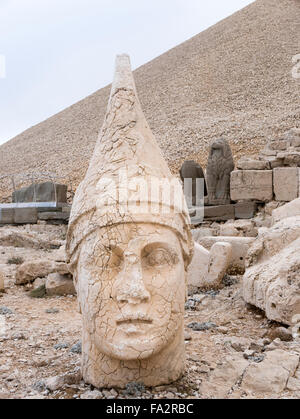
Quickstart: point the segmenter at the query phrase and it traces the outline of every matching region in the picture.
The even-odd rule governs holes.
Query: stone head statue
[[[206,177],[207,183],[209,204],[215,205],[230,204],[230,175],[234,168],[234,163],[231,150],[228,143],[225,139],[221,138],[211,142],[209,152],[208,162],[206,172]]]
[[[151,386],[172,382],[181,376],[184,369],[184,347],[183,328],[184,306],[186,294],[186,271],[192,257],[193,244],[189,227],[190,220],[180,184],[172,176],[142,112],[131,71],[129,56],[123,55],[117,58],[115,77],[103,126],[84,180],[77,189],[73,203],[67,238],[67,252],[77,291],[83,324],[82,351],[82,371],[84,380],[96,387],[125,387],[127,383],[135,381]]]

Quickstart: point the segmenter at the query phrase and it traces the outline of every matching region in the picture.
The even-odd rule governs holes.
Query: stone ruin
[[[231,199],[235,201],[248,200],[257,201],[265,203],[274,200],[280,202],[289,202],[299,197],[299,186],[300,148],[300,129],[294,128],[287,132],[277,139],[270,141],[258,156],[253,156],[245,157],[238,161],[236,171],[232,172],[231,177]]]
[[[11,203],[0,204],[0,225],[11,224],[11,225],[34,224],[41,222],[56,224],[68,223],[70,212],[70,206],[68,203],[67,195],[68,189],[67,185],[60,184],[50,181],[39,183],[34,181],[34,174],[30,174],[29,176],[33,183],[28,186],[23,187],[19,189],[15,189],[15,178],[18,175],[5,176],[12,178],[14,190],[11,196]]]

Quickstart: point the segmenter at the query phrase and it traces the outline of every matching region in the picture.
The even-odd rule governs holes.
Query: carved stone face
[[[75,278],[83,319],[84,328],[88,331],[92,345],[96,347],[99,352],[116,359],[127,360],[146,359],[159,352],[174,339],[181,327],[183,320],[185,296],[185,272],[181,246],[178,237],[171,229],[154,224],[122,224],[108,228],[100,228],[86,238],[80,253],[75,273]]]

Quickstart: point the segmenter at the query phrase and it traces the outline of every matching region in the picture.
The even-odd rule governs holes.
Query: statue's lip
[[[128,324],[150,324],[154,321],[151,318],[146,315],[142,313],[138,313],[140,314],[131,315],[121,316],[116,320],[117,325]]]

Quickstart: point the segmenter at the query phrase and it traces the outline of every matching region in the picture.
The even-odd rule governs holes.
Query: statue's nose
[[[142,274],[142,270],[140,265],[138,262],[133,264],[129,263],[125,265],[123,269],[119,274],[115,282],[113,297],[120,303],[138,304],[148,302],[150,301],[150,294],[147,290],[144,283]]]

